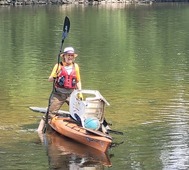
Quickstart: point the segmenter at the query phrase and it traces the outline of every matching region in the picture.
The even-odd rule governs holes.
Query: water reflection
[[[70,139],[60,135],[53,131],[47,134],[39,134],[39,136],[47,151],[48,158],[49,164],[50,169],[56,169],[73,170],[77,169],[78,170],[86,168],[90,168],[94,170],[100,170],[104,168],[104,166],[109,167],[111,167],[111,163],[110,159],[108,155],[95,149],[91,148],[87,146],[76,142]]]
[[[164,168],[162,169],[179,169],[187,169],[189,164],[189,149],[188,142],[189,138],[188,121],[189,116],[188,115],[188,110],[189,100],[188,102],[185,98],[186,94],[184,87],[179,83],[178,87],[179,89],[175,96],[175,98],[170,100],[170,104],[165,108],[164,112],[165,116],[165,120],[170,128],[165,137],[167,142],[164,142],[162,148],[160,160],[161,158],[162,162]],[[170,114],[166,114],[167,112],[172,113]]]

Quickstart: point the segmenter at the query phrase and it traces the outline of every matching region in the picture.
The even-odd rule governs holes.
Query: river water
[[[176,170],[180,169],[184,170],[189,168],[189,48],[189,40],[188,36],[189,24],[189,4],[171,4],[157,4],[149,6],[129,6],[122,4],[92,6],[76,5],[50,6],[0,7],[0,117],[0,169],[8,170],[17,169],[33,169],[37,170],[54,169],[74,170],[79,169],[143,170]],[[112,134],[115,144],[120,144],[109,149],[107,155],[99,153],[53,133],[46,136],[39,137],[36,131],[42,115],[29,110],[29,106],[47,107],[52,85],[47,80],[52,68],[56,62],[60,48],[62,24],[65,16],[69,16],[71,23],[70,32],[63,46],[73,46],[79,55],[76,61],[80,66],[83,89],[98,89],[111,105],[106,108],[106,118],[112,125],[112,129],[120,131],[125,135]],[[66,110],[66,105],[61,109]]]

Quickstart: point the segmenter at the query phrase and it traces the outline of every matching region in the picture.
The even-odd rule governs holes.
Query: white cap
[[[79,55],[75,54],[75,51],[73,47],[66,47],[64,50],[64,54],[74,54],[74,57],[77,57]]]
[[[74,54],[75,52],[74,53],[74,48],[72,47],[67,47],[64,49],[64,53],[69,53]]]

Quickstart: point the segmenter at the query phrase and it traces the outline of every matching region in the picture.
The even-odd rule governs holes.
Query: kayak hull
[[[96,149],[102,152],[107,152],[107,151],[111,144],[112,143],[112,139],[108,138],[108,134],[107,136],[104,134],[98,131],[97,131],[98,133],[96,134],[91,132],[84,128],[80,126],[76,123],[71,118],[59,117],[57,116],[50,120],[49,124],[53,129],[59,133],[76,141],[91,147]]]

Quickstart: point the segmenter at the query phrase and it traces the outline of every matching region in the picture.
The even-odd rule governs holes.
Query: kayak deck
[[[80,126],[72,119],[71,118],[59,117],[57,116],[50,120],[49,124],[53,129],[59,133],[76,141],[84,144],[91,147],[101,151],[104,152],[106,152],[111,144],[112,142],[112,140],[110,136],[103,133],[99,131],[91,131]]]

